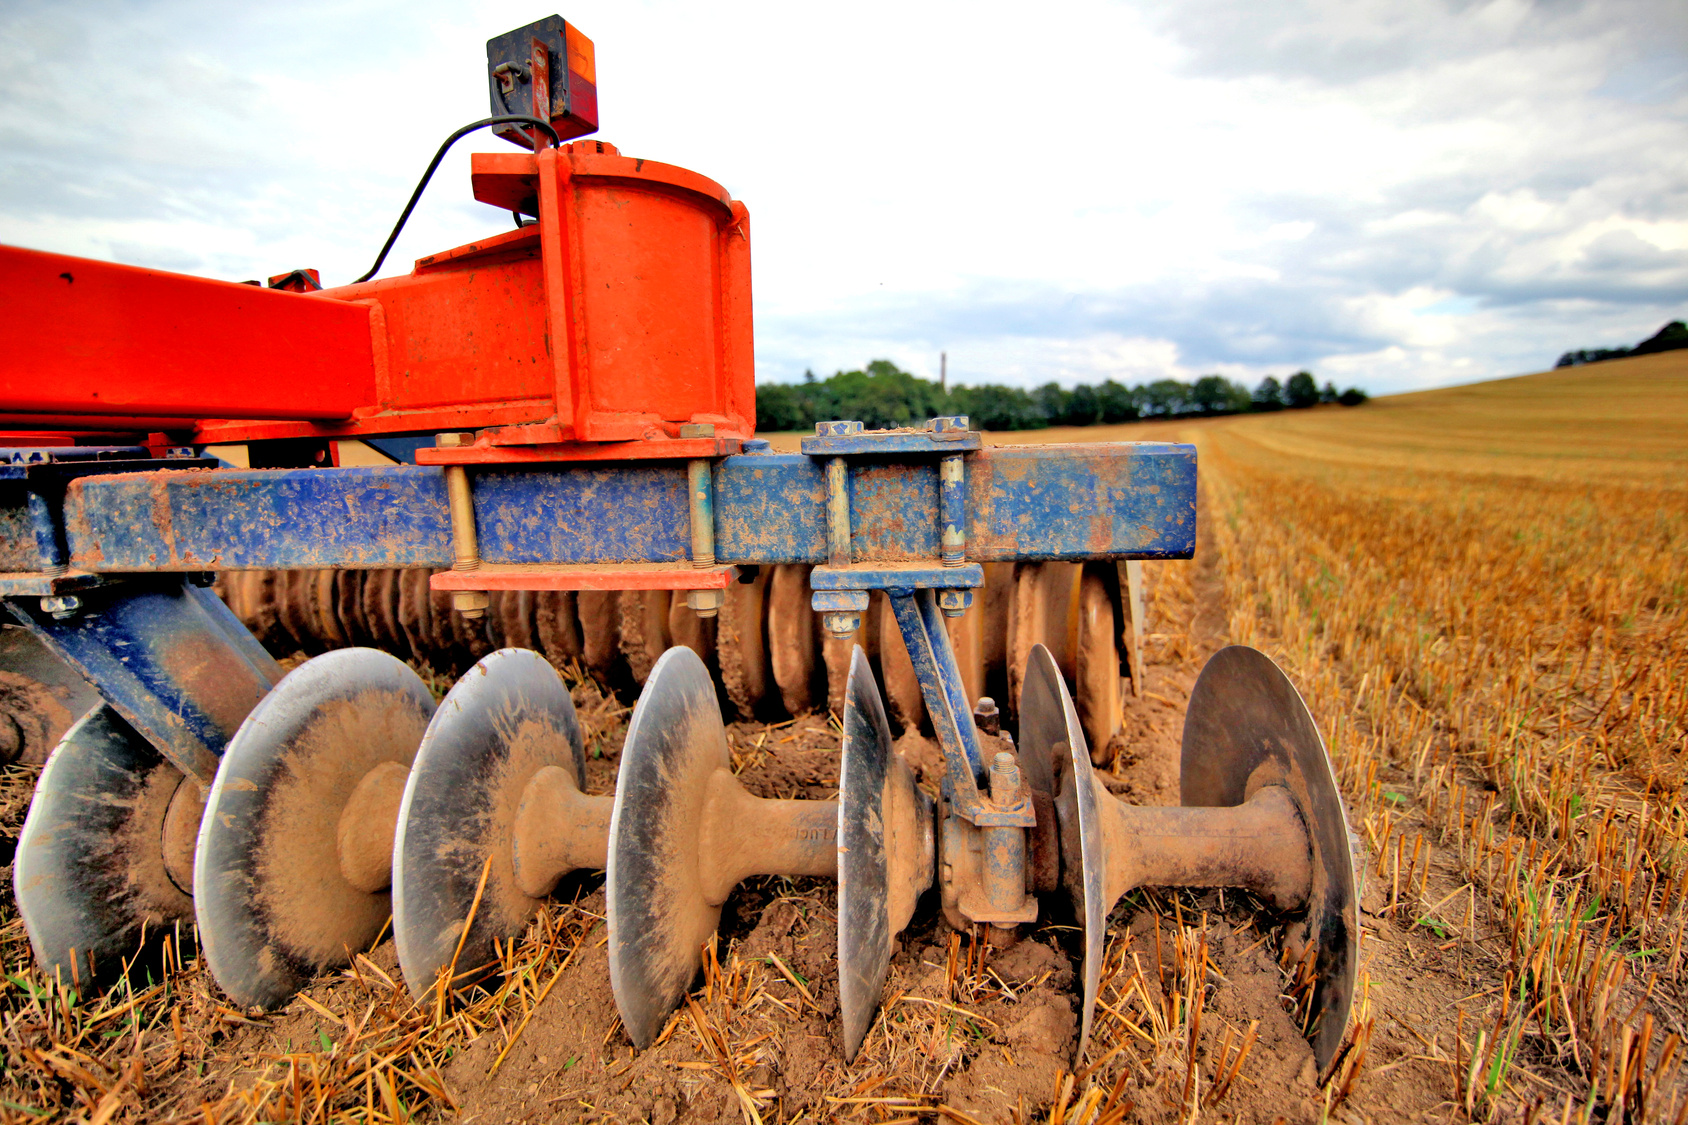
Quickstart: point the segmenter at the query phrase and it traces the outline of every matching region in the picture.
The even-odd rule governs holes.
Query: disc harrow
[[[299,651],[311,655],[348,646],[374,647],[453,676],[501,646],[537,650],[561,670],[577,664],[603,682],[630,692],[643,685],[656,660],[673,643],[690,647],[703,659],[731,711],[746,721],[841,709],[852,644],[826,636],[809,599],[809,566],[776,564],[728,586],[717,618],[702,619],[670,591],[491,591],[485,616],[471,621],[451,612],[449,595],[428,589],[431,571],[351,570],[230,572],[219,576],[215,589],[261,642],[279,656]],[[1017,700],[1019,676],[1032,643],[1049,647],[1075,693],[1082,724],[1100,765],[1118,733],[1124,693],[1141,690],[1132,672],[1141,631],[1142,609],[1133,610],[1136,564],[1037,562],[984,566],[985,583],[972,610],[947,624],[969,694]],[[871,598],[858,639],[884,682],[889,715],[896,729],[931,726],[902,639],[882,594]]]
[[[1084,936],[1080,1058],[1087,1051],[1109,916],[1136,886],[1240,887],[1292,921],[1284,944],[1314,982],[1307,1033],[1321,1071],[1335,1065],[1354,997],[1358,927],[1350,836],[1324,743],[1294,686],[1262,653],[1232,646],[1211,658],[1191,695],[1181,754],[1181,808],[1135,808],[1109,795],[1094,774],[1120,741],[1120,691],[1141,686],[1141,560],[1190,559],[1195,549],[1196,450],[1168,442],[988,447],[963,416],[878,432],[851,420],[824,421],[790,454],[754,437],[748,210],[715,182],[593,140],[598,109],[590,41],[555,16],[488,43],[494,115],[452,135],[491,125],[522,150],[471,157],[474,196],[519,218],[516,229],[422,259],[404,276],[321,289],[312,270],[278,275],[267,290],[0,247],[10,352],[30,369],[1,406],[0,598],[16,627],[0,632],[0,690],[41,694],[67,715],[0,724],[0,758],[38,753],[60,728],[18,842],[13,889],[42,969],[93,988],[146,961],[146,941],[194,919],[212,976],[238,1004],[273,1007],[377,939],[389,922],[408,989],[442,1005],[482,981],[570,873],[604,871],[611,983],[628,1040],[646,1049],[689,989],[734,888],[757,874],[835,880],[841,1053],[853,1060],[874,1021],[897,937],[919,916],[1011,932],[1072,913]],[[723,711],[764,719],[826,707],[842,718],[837,798],[781,801],[753,795],[733,772]],[[612,795],[588,793],[580,725],[560,670],[576,666],[635,700]],[[919,727],[942,751],[921,776],[892,739]],[[440,702],[408,661],[461,676]],[[340,455],[360,442],[392,455],[353,465]],[[268,650],[310,655],[286,676]]]

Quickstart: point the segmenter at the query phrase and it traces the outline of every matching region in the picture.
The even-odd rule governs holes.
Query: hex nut
[[[45,596],[40,599],[40,606],[42,611],[46,612],[56,619],[65,620],[74,617],[82,608],[82,602],[80,598],[74,595]]]
[[[972,589],[951,589],[940,591],[938,595],[938,605],[944,616],[950,618],[958,618],[963,616],[972,603],[973,597]]]
[[[689,438],[705,438],[715,436],[716,429],[714,423],[684,423],[679,428],[679,435],[682,439]]]
[[[927,428],[935,433],[967,432],[970,428],[970,416],[945,416],[935,417],[929,420]]]
[[[864,427],[862,421],[841,420],[822,421],[816,424],[816,435],[823,437],[839,437],[859,435],[863,432]]]
[[[436,448],[451,448],[468,446],[474,444],[475,436],[474,432],[443,432],[436,435]]]
[[[848,639],[859,630],[861,623],[861,613],[852,611],[829,611],[822,614],[824,628],[829,636],[840,639]]]
[[[700,618],[708,618],[716,616],[724,601],[724,592],[718,589],[688,590],[686,597],[686,604],[697,613]]]
[[[452,592],[452,608],[468,619],[475,619],[483,616],[490,603],[489,593],[482,591],[469,591],[462,590]]]

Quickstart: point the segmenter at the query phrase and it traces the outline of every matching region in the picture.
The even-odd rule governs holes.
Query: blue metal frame
[[[256,702],[281,678],[282,669],[215,594],[172,575],[125,581],[69,599],[8,598],[4,602],[14,618],[41,639],[59,658],[86,677],[112,707],[176,767],[208,785],[222,749]],[[76,603],[57,606],[57,615],[47,606],[55,601]]]
[[[278,568],[451,567],[453,559],[443,471],[438,467],[394,466],[364,468],[140,473],[79,479],[65,494],[65,525],[71,567],[102,573]],[[1195,544],[1195,452],[1186,445],[1145,443],[991,448],[967,455],[967,558],[972,562],[1191,557]],[[684,462],[474,469],[471,476],[481,560],[491,563],[681,562],[690,555],[690,522]],[[816,563],[826,560],[825,464],[802,455],[754,454],[728,457],[714,465],[716,561],[729,564]],[[938,458],[912,462],[874,458],[852,465],[852,555],[855,562],[903,563],[940,558]]]
[[[799,456],[752,449],[705,466],[670,460],[472,467],[469,478],[482,563],[559,565],[680,563],[694,554],[694,510],[712,515],[715,562],[732,565],[810,563],[815,609],[850,619],[873,589],[887,590],[947,761],[946,789],[954,812],[980,825],[1030,825],[1028,811],[999,809],[980,795],[985,770],[943,616],[961,613],[983,579],[981,562],[1191,557],[1194,550],[1196,462],[1193,446],[1162,443],[1113,443],[983,448],[964,418],[942,418],[920,431],[865,432],[859,422],[824,423]],[[157,572],[273,568],[451,567],[454,558],[444,470],[410,465],[342,469],[173,471],[212,464],[201,460],[74,460],[0,461],[0,559],[15,572],[0,575],[0,592],[15,615],[93,682],[118,712],[184,771],[205,778],[246,712],[281,673],[218,598]],[[837,535],[829,551],[829,496]]]

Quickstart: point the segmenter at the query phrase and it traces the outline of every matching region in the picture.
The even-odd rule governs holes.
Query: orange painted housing
[[[539,223],[421,259],[408,275],[298,294],[0,247],[0,289],[32,294],[27,306],[0,301],[0,333],[32,343],[0,360],[0,425],[115,428],[191,429],[194,442],[237,442],[275,438],[341,438],[411,431],[478,428],[491,446],[674,439],[684,423],[712,423],[719,439],[748,438],[754,431],[754,377],[748,211],[715,182],[679,167],[621,156],[611,144],[589,139],[531,153],[474,154],[471,179],[477,200],[539,215]],[[89,317],[88,286],[61,280],[63,272],[99,280],[99,316]]]

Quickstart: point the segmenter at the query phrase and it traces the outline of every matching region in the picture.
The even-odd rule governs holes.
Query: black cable
[[[533,116],[516,114],[507,114],[490,117],[467,125],[455,131],[442,145],[431,161],[371,268],[366,273],[355,280],[354,284],[370,280],[381,267],[441,161],[453,144],[471,132],[490,126],[509,123],[520,124],[542,130],[551,137],[553,144],[561,145],[560,136],[548,122]]]

